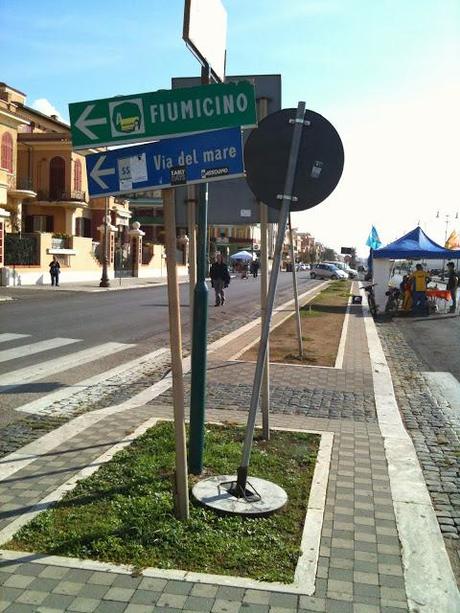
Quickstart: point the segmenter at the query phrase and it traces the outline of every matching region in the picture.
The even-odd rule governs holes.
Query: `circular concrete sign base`
[[[202,480],[193,487],[192,494],[199,503],[216,511],[223,513],[258,517],[271,514],[285,506],[288,499],[287,495],[283,488],[269,481],[254,477],[248,478],[245,497],[237,497],[230,492],[235,488],[237,477],[233,475],[221,475]]]

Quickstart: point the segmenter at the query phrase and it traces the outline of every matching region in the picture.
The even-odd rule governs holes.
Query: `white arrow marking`
[[[96,105],[88,105],[75,123],[75,126],[82,132],[91,140],[97,140],[98,137],[90,130],[89,131],[88,126],[103,125],[107,123],[107,119],[105,118],[87,119],[88,115],[91,113],[95,106]]]
[[[107,156],[103,154],[97,161],[90,173],[90,177],[103,189],[108,189],[108,185],[99,177],[103,176],[115,174],[115,168],[109,168],[100,170],[101,165],[103,164]]]

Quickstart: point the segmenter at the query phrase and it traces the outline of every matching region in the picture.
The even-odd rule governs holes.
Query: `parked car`
[[[357,270],[351,268],[347,263],[339,261],[328,261],[324,263],[326,263],[331,264],[342,270],[347,273],[347,274],[350,279],[354,279],[358,278],[358,274],[359,274]]]
[[[309,270],[310,268],[310,266],[308,264],[300,263],[296,265],[296,271],[302,271]]]
[[[320,263],[312,266],[310,273],[310,277],[313,279],[317,278],[320,279],[339,279],[344,280],[349,278],[347,273],[342,270],[334,265],[325,263]]]

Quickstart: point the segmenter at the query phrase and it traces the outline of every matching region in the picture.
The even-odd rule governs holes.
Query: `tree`
[[[323,259],[326,261],[336,261],[337,257],[335,252],[333,249],[326,247],[323,254]]]

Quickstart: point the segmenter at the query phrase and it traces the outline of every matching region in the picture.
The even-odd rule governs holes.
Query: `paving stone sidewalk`
[[[307,429],[334,433],[334,437],[314,593],[309,596],[283,590],[252,589],[233,585],[228,577],[225,585],[215,580],[187,581],[181,572],[172,577],[161,573],[132,576],[127,569],[104,569],[94,564],[59,558],[51,560],[29,553],[4,553],[0,561],[0,611],[54,612],[59,611],[137,612],[158,611],[206,611],[214,613],[230,613],[235,611],[286,613],[297,611],[314,611],[370,613],[380,611],[388,613],[408,610],[399,537],[394,513],[383,441],[378,424],[373,395],[371,364],[360,306],[352,306],[342,369],[302,368],[298,366],[272,367],[271,375],[273,396],[271,426]],[[133,432],[137,426],[153,416],[172,417],[170,393],[166,392],[144,406],[107,416],[92,427],[74,436],[0,483],[0,530],[5,528],[84,467],[93,464],[102,453]],[[209,405],[208,420],[227,420],[246,423],[248,395],[254,365],[224,362],[220,355],[210,360],[208,378]]]

